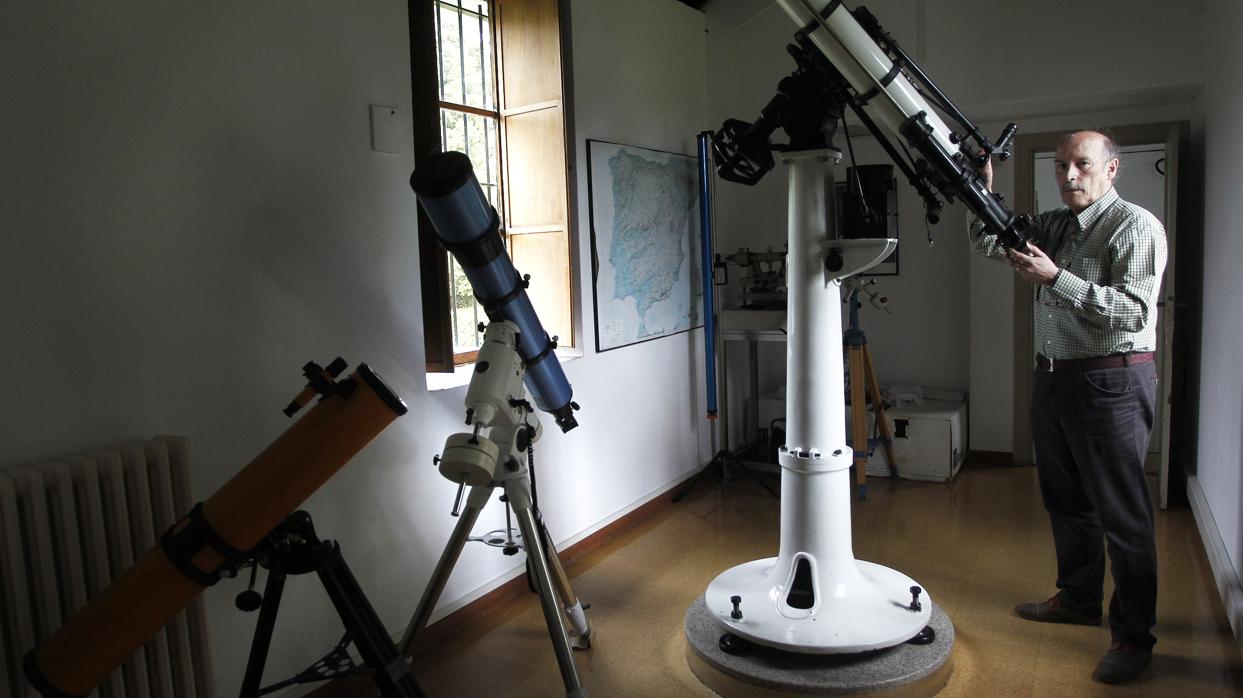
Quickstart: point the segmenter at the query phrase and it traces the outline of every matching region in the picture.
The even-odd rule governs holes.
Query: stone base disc
[[[701,681],[718,694],[727,698],[774,698],[780,696],[897,696],[922,698],[935,695],[947,682],[953,669],[950,659],[954,638],[953,625],[941,609],[934,604],[929,625],[936,633],[935,641],[926,645],[902,644],[889,648],[856,654],[813,655],[787,652],[755,643],[745,655],[730,655],[721,650],[718,643],[725,630],[707,608],[704,598],[700,597],[688,609],[684,622],[689,666]]]

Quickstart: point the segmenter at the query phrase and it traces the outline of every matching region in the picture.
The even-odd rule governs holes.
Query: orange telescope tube
[[[361,364],[345,381],[322,383],[324,398],[201,505],[203,518],[221,541],[239,551],[250,551],[286,517],[407,408],[366,364]],[[25,658],[27,677],[44,695],[86,695],[209,585],[192,579],[177,566],[161,546],[156,545],[97,597]],[[188,562],[206,577],[235,561],[208,545],[189,556]],[[189,516],[172,528],[174,534],[186,528]]]

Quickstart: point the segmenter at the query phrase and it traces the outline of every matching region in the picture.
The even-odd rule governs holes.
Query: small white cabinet
[[[965,459],[967,446],[965,430],[967,421],[966,403],[937,400],[924,400],[923,404],[910,404],[886,409],[886,414],[892,425],[893,443],[899,478],[933,481],[948,481],[954,477]],[[868,462],[867,470],[868,476],[891,476],[890,467],[883,448],[879,443]]]

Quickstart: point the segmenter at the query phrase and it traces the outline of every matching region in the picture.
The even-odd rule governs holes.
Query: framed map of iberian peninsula
[[[702,297],[696,160],[689,156],[588,139],[588,185],[591,228],[593,286],[597,351],[601,352],[689,330],[702,324]]]

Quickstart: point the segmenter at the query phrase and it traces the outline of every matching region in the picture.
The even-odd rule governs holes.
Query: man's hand
[[[991,193],[993,182],[993,169],[991,157],[986,159],[984,163],[977,171],[983,179],[987,190]],[[983,154],[983,150],[981,149],[979,154]]]
[[[1006,251],[1008,263],[1022,279],[1028,282],[1047,285],[1052,283],[1060,270],[1054,262],[1041,250],[1031,242],[1027,242],[1024,250],[1009,249]]]

